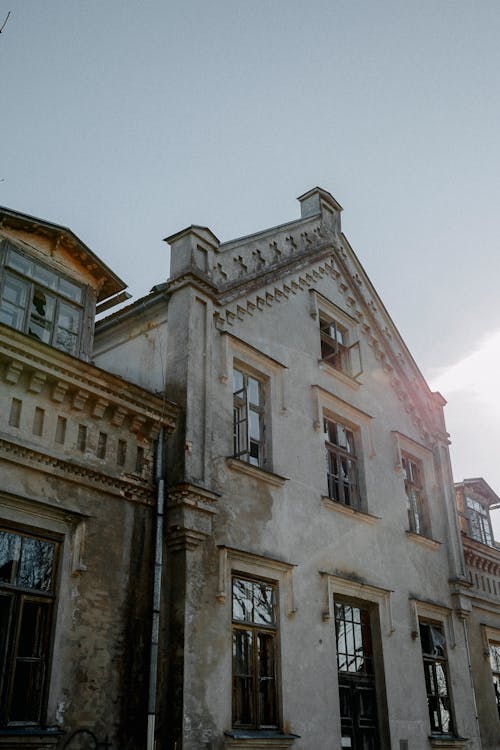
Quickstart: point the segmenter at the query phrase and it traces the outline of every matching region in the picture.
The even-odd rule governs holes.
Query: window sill
[[[329,510],[345,515],[367,524],[372,525],[379,521],[380,517],[376,516],[340,503],[326,496],[322,496],[321,501],[324,507]]]
[[[224,733],[226,737],[225,746],[234,750],[259,750],[267,748],[273,748],[276,750],[285,750],[291,746],[296,739],[300,739],[299,735],[279,732],[278,730],[245,730],[235,729]]]
[[[320,359],[318,361],[320,369],[333,376],[337,378],[341,382],[349,386],[355,390],[357,390],[360,388],[361,384],[358,380],[327,363],[325,360]]]
[[[22,750],[26,749],[37,750],[49,750],[56,747],[63,733],[61,730],[55,728],[43,729],[31,727],[14,727],[10,728],[0,728],[0,747],[4,750]]]
[[[429,549],[436,550],[441,546],[441,542],[421,534],[407,530],[405,533],[409,539]]]
[[[273,473],[251,464],[245,461],[231,457],[227,457],[226,462],[229,467],[235,470],[252,477],[266,482],[274,486],[282,486],[287,480],[287,478]]]
[[[464,738],[447,735],[433,735],[429,737],[431,747],[437,750],[448,748],[453,748],[457,750],[465,750],[468,744],[468,740]]]

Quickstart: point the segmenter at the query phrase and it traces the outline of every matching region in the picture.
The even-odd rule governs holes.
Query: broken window
[[[417,534],[428,535],[428,524],[426,515],[426,502],[424,490],[423,473],[423,469],[421,461],[407,454],[402,454],[402,468],[405,490],[408,502],[408,509],[409,527],[411,531]]]
[[[377,719],[377,706],[370,610],[347,603],[335,602],[335,621],[339,694],[341,721],[341,747],[356,750],[376,750],[379,746]]]
[[[277,586],[273,583],[261,580],[255,580],[236,575],[232,579],[232,706],[233,726],[256,729],[277,728],[279,724],[277,672],[277,645],[278,633],[277,610]]]
[[[83,288],[36,261],[30,259],[7,243],[4,243],[4,250],[0,262],[4,267],[0,282],[0,322],[26,333],[36,339],[74,355],[79,354],[83,312]]]
[[[334,320],[321,312],[320,319],[321,359],[335,369],[354,378],[358,377],[362,372],[361,358],[359,340],[349,345],[349,330]]]
[[[489,643],[489,656],[493,685],[498,713],[500,719],[500,644],[494,643]]]
[[[355,436],[352,430],[343,424],[328,418],[324,418],[324,425],[327,465],[328,494],[331,499],[348,506],[358,508],[360,504]]]
[[[233,368],[233,443],[234,457],[248,462],[256,466],[262,467],[266,463],[264,438],[265,428],[265,390],[263,382],[251,375],[239,369]]]
[[[41,720],[47,684],[50,637],[54,605],[55,579],[58,545],[56,541],[0,528],[0,723],[23,723],[38,724]]]
[[[470,497],[466,497],[466,505],[469,531],[469,535],[474,539],[488,546],[494,546],[492,529],[490,520],[489,511],[486,507],[476,500]]]
[[[445,734],[453,734],[453,723],[449,685],[448,668],[445,636],[441,624],[420,622],[419,627],[424,669],[427,698],[431,729],[432,733]]]

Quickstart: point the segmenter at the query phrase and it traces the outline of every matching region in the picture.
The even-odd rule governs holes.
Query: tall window
[[[348,604],[335,602],[335,617],[337,652],[337,660],[342,736],[341,747],[356,750],[376,750],[379,746],[377,723],[377,708],[370,614],[369,610]]]
[[[0,278],[0,321],[41,341],[74,355],[79,353],[83,313],[83,288],[49,268],[19,252],[7,243],[4,243],[2,255],[0,255],[0,271],[3,271]]]
[[[23,723],[38,724],[41,720],[47,684],[49,651],[55,592],[55,575],[58,545],[55,541],[0,528],[0,723]]]
[[[360,501],[359,495],[357,461],[355,442],[353,430],[340,423],[325,417],[324,422],[324,428],[327,459],[327,469],[328,493],[330,498],[343,504],[354,507],[359,507]]]
[[[419,626],[423,660],[428,705],[431,728],[432,733],[445,734],[453,734],[453,724],[449,686],[448,668],[445,636],[441,625],[432,623],[420,622]]]
[[[425,534],[428,532],[425,514],[425,501],[422,465],[420,461],[408,455],[402,454],[402,466],[405,489],[408,501],[408,508],[409,526],[410,530],[418,534]]]
[[[500,644],[490,643],[489,646],[489,654],[493,685],[498,713],[500,719]]]
[[[265,464],[264,421],[264,388],[263,383],[251,375],[241,370],[234,368],[233,373],[233,426],[234,456],[261,468]]]
[[[277,649],[278,629],[277,604],[277,588],[275,584],[266,581],[250,579],[235,575],[232,579],[232,661],[233,665],[232,706],[233,726],[257,729],[278,727]]]
[[[466,503],[469,531],[470,536],[474,539],[488,546],[494,546],[491,524],[488,509],[476,500],[466,496]]]

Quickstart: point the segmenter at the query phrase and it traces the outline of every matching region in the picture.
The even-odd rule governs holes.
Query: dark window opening
[[[0,528],[0,723],[4,725],[11,723],[39,724],[41,720],[47,685],[50,639],[54,602],[55,575],[58,546],[56,542]]]
[[[271,583],[234,576],[232,580],[232,666],[233,677],[232,694],[232,706],[233,726],[256,729],[277,728],[279,724],[278,710],[277,659],[278,624],[277,619],[277,587]]]
[[[498,714],[500,720],[500,644],[490,643],[489,646],[489,655],[493,686]]]
[[[331,499],[348,506],[359,508],[360,503],[357,460],[354,434],[352,430],[338,422],[325,417],[324,425],[327,465],[328,494]]]
[[[341,326],[336,320],[320,315],[320,324],[321,359],[335,369],[354,378],[358,377],[362,372],[361,358],[359,342],[348,345],[348,329]]]
[[[408,502],[408,511],[409,527],[411,531],[417,534],[428,535],[428,525],[426,517],[426,509],[422,465],[420,461],[408,455],[402,455],[402,466],[405,490]]]
[[[233,369],[233,441],[234,457],[244,460],[256,466],[262,467],[265,463],[264,436],[265,429],[264,418],[265,414],[264,401],[264,387],[261,381],[248,374],[237,369]]]
[[[494,546],[493,536],[489,513],[488,509],[475,499],[466,496],[466,505],[469,530],[469,535],[474,539],[488,546]]]
[[[453,734],[454,730],[451,707],[446,646],[446,640],[441,625],[424,622],[420,622],[419,627],[424,669],[429,715],[432,732],[440,734]]]

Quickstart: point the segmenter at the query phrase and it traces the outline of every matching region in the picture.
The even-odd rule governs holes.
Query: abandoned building
[[[316,187],[300,197],[300,219],[222,244],[208,227],[191,226],[166,238],[171,248],[170,278],[161,278],[148,295],[94,322],[94,315],[123,299],[124,285],[70,230],[5,209],[0,212],[0,599],[0,748],[70,748],[78,731],[115,750],[338,750],[424,750],[428,748],[494,750],[500,730],[494,687],[500,684],[500,639],[498,557],[485,517],[498,499],[483,480],[464,480],[455,495],[441,394],[432,393],[341,229],[341,205],[326,191]],[[166,481],[165,521],[161,508]]]
[[[83,731],[114,748],[141,747],[145,730],[151,632],[151,576],[155,497],[152,475],[152,445],[161,430],[171,433],[178,411],[169,401],[91,364],[96,303],[104,307],[123,297],[124,283],[69,230],[7,209],[0,210],[0,748],[91,747],[67,742],[74,732]]]
[[[500,740],[500,549],[494,539],[490,514],[491,510],[500,507],[500,499],[483,478],[469,478],[455,485],[457,505],[468,580],[464,587],[463,600],[468,606],[466,612],[470,645],[471,666],[483,750],[492,750],[499,747]]]

